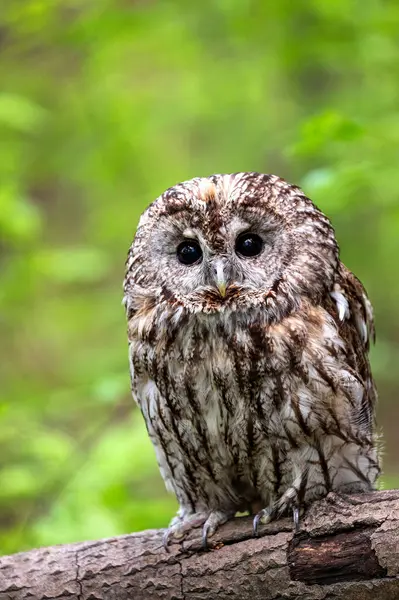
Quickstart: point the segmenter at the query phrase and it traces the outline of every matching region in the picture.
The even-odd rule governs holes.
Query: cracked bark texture
[[[399,489],[342,498],[333,494],[313,505],[302,519],[299,533],[293,534],[291,520],[285,519],[262,527],[259,538],[252,538],[252,520],[247,517],[238,518],[222,527],[211,540],[212,550],[202,551],[199,531],[182,542],[171,545],[169,554],[162,546],[163,531],[154,530],[97,541],[45,548],[0,558],[0,600],[43,599],[76,600],[142,600],[151,599],[174,600],[249,600],[296,599],[395,600],[399,598]]]

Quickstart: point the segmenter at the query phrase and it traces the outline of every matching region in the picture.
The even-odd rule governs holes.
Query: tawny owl
[[[334,490],[346,493],[372,490],[380,470],[374,436],[375,391],[368,359],[369,340],[374,334],[372,309],[361,282],[339,261],[339,250],[331,223],[300,189],[273,175],[239,173],[198,178],[172,187],[151,204],[142,216],[128,256],[124,293],[128,324],[132,389],[144,417],[167,488],[176,494],[180,507],[168,530],[167,541],[203,524],[204,544],[218,526],[234,516],[237,511],[255,510],[254,526],[275,518],[291,509],[298,520],[298,509]]]

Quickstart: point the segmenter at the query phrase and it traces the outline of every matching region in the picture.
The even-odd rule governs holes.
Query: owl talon
[[[170,553],[169,545],[171,541],[171,537],[173,534],[169,528],[168,530],[166,530],[163,536],[162,543],[163,543],[163,547],[166,552]]]
[[[208,539],[214,535],[219,526],[225,523],[229,520],[233,518],[235,514],[235,510],[217,510],[211,512],[209,516],[204,525],[202,532],[202,543],[204,550],[208,549]]]
[[[259,524],[267,524],[272,521],[273,518],[272,513],[269,509],[262,509],[262,510],[258,512],[253,521],[253,532],[255,537],[258,537],[259,533]]]
[[[186,537],[189,532],[203,525],[207,520],[209,513],[194,513],[184,517],[176,516],[171,522],[163,537],[163,545],[166,551],[169,552],[169,548],[168,548],[173,541],[180,542]]]
[[[300,529],[300,512],[298,507],[296,506],[294,506],[292,510],[293,512],[293,517],[294,527],[295,533],[298,533]]]
[[[168,528],[165,533],[163,537],[163,546],[166,551],[170,553],[169,547],[173,541],[179,542],[183,540],[187,533],[187,531],[184,531],[180,524],[179,526],[173,526]]]
[[[206,523],[203,528],[202,533],[202,544],[203,550],[208,550],[208,539],[210,528],[210,526]]]
[[[172,526],[167,529],[163,537],[163,546],[166,551],[169,552],[169,546],[173,540],[177,542],[182,541],[187,534],[187,530],[184,530],[183,523],[176,525]]]

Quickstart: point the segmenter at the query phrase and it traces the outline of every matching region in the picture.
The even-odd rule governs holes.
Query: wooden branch
[[[294,536],[291,521],[287,518],[263,527],[259,538],[252,538],[252,520],[246,517],[238,518],[222,527],[211,540],[213,550],[202,551],[199,533],[171,546],[169,554],[162,546],[162,531],[149,531],[98,541],[51,547],[0,558],[0,600],[53,600],[104,600],[262,600],[303,598],[307,600],[393,600],[399,598],[399,489],[342,498],[333,494],[313,505],[302,519],[299,533]]]

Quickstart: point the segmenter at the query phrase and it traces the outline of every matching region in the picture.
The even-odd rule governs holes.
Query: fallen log
[[[399,489],[342,497],[332,494],[313,505],[301,519],[299,533],[294,533],[291,520],[286,518],[262,527],[258,539],[252,536],[252,518],[239,517],[223,526],[211,539],[209,551],[202,550],[200,534],[196,532],[181,542],[172,544],[168,553],[162,546],[163,530],[153,530],[96,541],[44,548],[0,558],[0,600],[7,600],[76,600],[258,600],[297,599],[393,600],[399,598]]]

